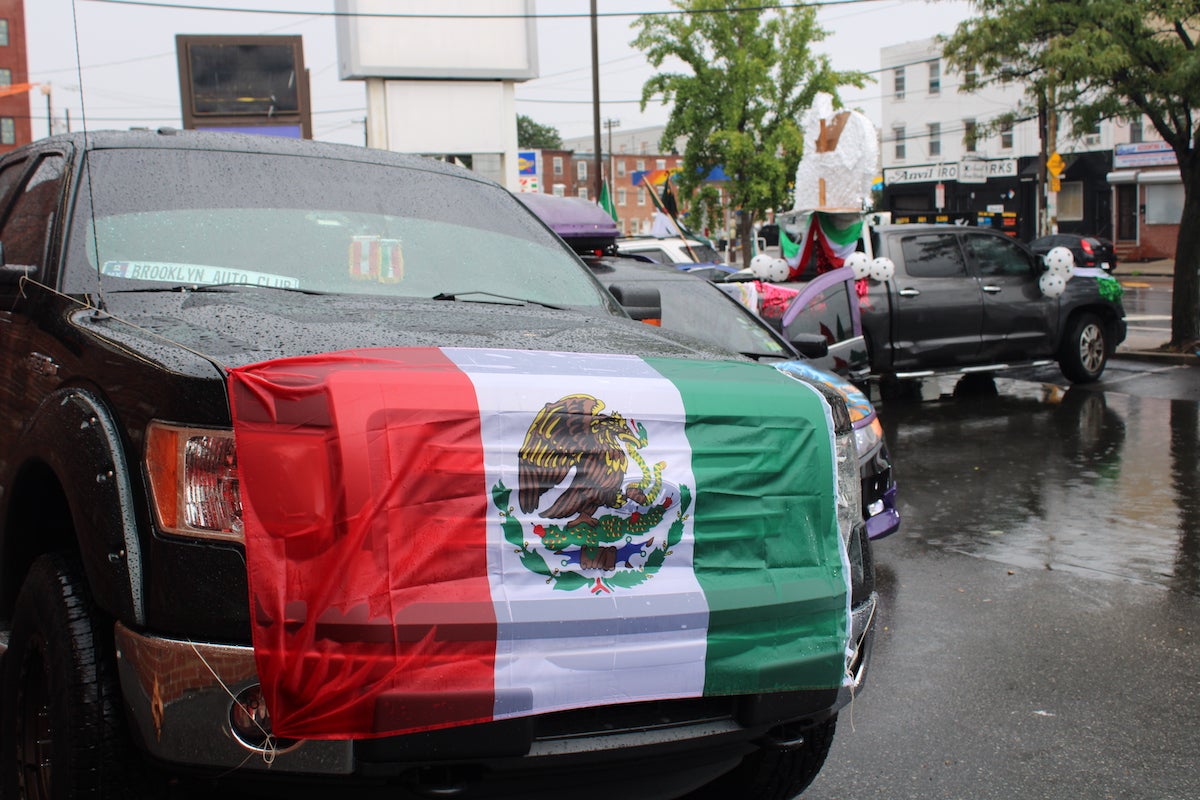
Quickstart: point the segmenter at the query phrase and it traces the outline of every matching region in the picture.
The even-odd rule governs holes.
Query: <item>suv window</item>
[[[65,161],[61,155],[51,155],[42,159],[16,198],[12,209],[0,230],[0,240],[3,244],[4,263],[36,266],[40,270],[44,268],[49,234],[54,225],[55,213],[60,195]],[[8,177],[7,172],[0,180]]]
[[[901,237],[901,248],[907,273],[913,277],[954,277],[966,275],[965,263],[956,236],[952,233],[944,234],[925,234]]]
[[[977,266],[980,275],[987,276],[1007,275],[1012,276],[1034,276],[1034,265],[1024,250],[1010,240],[998,236],[980,235],[965,237],[966,246]]]

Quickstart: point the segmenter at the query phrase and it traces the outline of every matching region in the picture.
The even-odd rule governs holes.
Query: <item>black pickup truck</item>
[[[861,378],[868,374],[882,380],[914,378],[943,373],[987,372],[1020,366],[1057,363],[1068,380],[1079,383],[1096,381],[1127,332],[1119,283],[1098,269],[1076,269],[1060,294],[1047,294],[1039,283],[1047,267],[1028,247],[998,231],[980,227],[898,224],[869,227],[869,244],[860,241],[859,250],[894,264],[894,272],[884,280],[856,279],[847,266],[790,285],[797,293],[776,322],[791,336],[821,331],[829,338],[830,351],[842,354],[841,370]]]
[[[572,252],[501,187],[442,162],[342,145],[168,130],[53,136],[0,158],[0,790],[5,798],[149,797],[194,780],[211,792],[242,781],[277,794],[386,791],[388,797],[792,797],[814,779],[829,749],[839,711],[864,680],[876,601],[849,412],[838,393],[629,319]]]

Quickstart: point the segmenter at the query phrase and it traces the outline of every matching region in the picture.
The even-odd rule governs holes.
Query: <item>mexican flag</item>
[[[828,406],[814,390],[768,366],[749,363],[530,351],[396,348],[349,351],[271,361],[231,370],[228,376],[242,501],[253,641],[258,670],[277,736],[314,738],[374,737],[611,703],[836,687],[843,683],[849,626],[849,571],[835,516],[834,452]]]

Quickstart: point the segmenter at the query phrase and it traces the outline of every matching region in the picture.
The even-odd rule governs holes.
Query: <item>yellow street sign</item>
[[[1062,157],[1056,151],[1048,157],[1046,164],[1048,170],[1053,177],[1060,177],[1066,165]]]
[[[1061,191],[1061,179],[1057,176],[1051,176],[1049,183],[1049,187],[1050,191],[1057,192]]]

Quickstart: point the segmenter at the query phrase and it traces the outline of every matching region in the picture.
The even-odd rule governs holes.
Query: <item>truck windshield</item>
[[[93,151],[84,178],[92,183],[79,192],[63,285],[66,292],[141,290],[182,285],[249,284],[320,292],[426,298],[475,294],[518,296],[539,303],[577,307],[604,306],[604,295],[582,264],[518,202],[498,186],[433,170],[289,155],[177,149]]]

